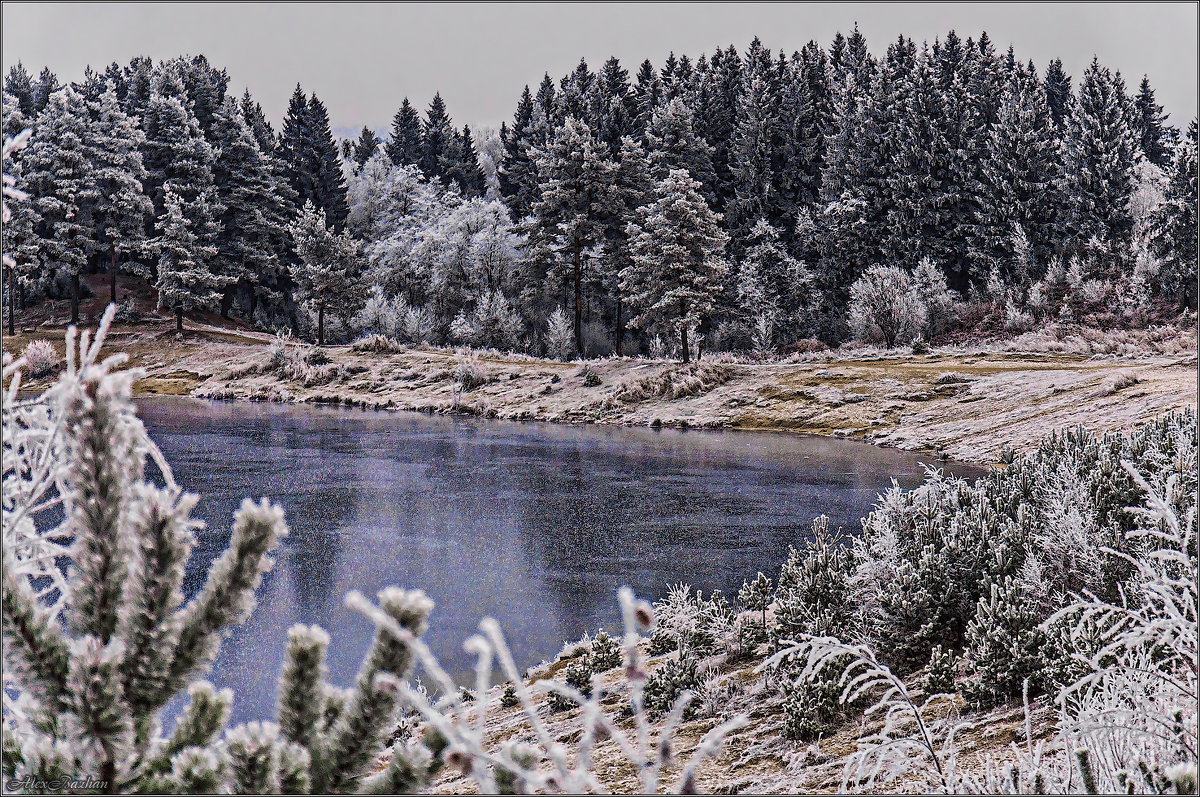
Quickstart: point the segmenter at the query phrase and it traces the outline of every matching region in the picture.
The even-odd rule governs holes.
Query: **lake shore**
[[[147,374],[134,388],[140,395],[189,395],[202,398],[317,403],[548,422],[774,430],[849,438],[985,466],[1000,461],[1006,449],[1026,450],[1052,430],[1082,425],[1094,431],[1122,429],[1166,412],[1196,406],[1197,366],[1195,326],[1161,333],[1112,333],[1102,340],[1028,335],[1002,344],[936,347],[924,354],[864,348],[811,353],[772,363],[746,363],[709,355],[695,364],[625,358],[563,362],[513,355],[401,346],[389,352],[355,350],[352,346],[287,346],[289,358],[299,367],[276,367],[269,361],[273,335],[219,325],[191,323],[180,339],[165,325],[114,326],[105,348],[124,352]],[[41,329],[6,338],[6,348],[17,353],[31,339],[48,339],[61,350],[61,330]]]

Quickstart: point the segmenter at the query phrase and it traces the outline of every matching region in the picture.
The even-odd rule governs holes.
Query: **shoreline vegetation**
[[[853,346],[765,359],[708,353],[695,363],[615,357],[569,362],[494,351],[404,345],[375,334],[348,345],[316,347],[288,337],[277,337],[207,314],[177,335],[170,320],[113,326],[107,346],[125,352],[146,373],[134,386],[134,394],[341,405],[514,420],[685,428],[733,428],[786,431],[861,440],[970,464],[996,464],[1012,453],[1027,450],[1050,431],[1080,425],[1096,432],[1123,429],[1165,412],[1195,406],[1197,356],[1195,320],[1138,331],[1109,331],[1057,325],[1008,340],[963,342],[920,350]],[[6,339],[5,348],[17,355],[33,340],[47,340],[61,356],[61,330],[27,327]],[[28,389],[44,383],[26,378]]]

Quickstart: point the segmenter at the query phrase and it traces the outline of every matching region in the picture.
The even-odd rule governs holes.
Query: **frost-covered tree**
[[[760,219],[750,230],[745,242],[745,253],[738,267],[736,312],[741,316],[749,334],[766,319],[773,330],[779,331],[782,326],[784,336],[790,338],[800,336],[813,300],[814,281],[806,265],[789,254],[779,239],[779,232],[764,219]]]
[[[909,271],[893,266],[877,266],[867,270],[850,288],[850,327],[858,338],[864,340],[880,339],[889,350],[899,343],[910,341],[924,329],[926,310],[916,290]]]
[[[280,138],[279,152],[289,184],[297,196],[297,208],[311,200],[318,209],[325,210],[332,226],[339,231],[344,224],[348,210],[346,203],[345,184],[337,148],[330,129],[327,110],[315,94],[307,97],[298,83],[289,103]]]
[[[620,198],[614,188],[614,174],[617,168],[604,144],[597,141],[586,124],[569,117],[546,149],[538,151],[536,161],[542,193],[533,206],[534,226],[533,243],[549,252],[548,278],[555,285],[566,283],[571,286],[574,306],[574,330],[577,353],[583,354],[583,293],[591,252],[602,240],[605,221],[619,211]]]
[[[23,179],[39,221],[37,227],[39,253],[44,268],[68,278],[71,286],[71,316],[74,323],[79,319],[80,275],[87,266],[88,255],[94,245],[95,227],[89,212],[96,198],[95,164],[88,146],[88,110],[84,98],[70,86],[50,96],[36,123],[38,134],[22,154],[21,163]]]
[[[228,282],[220,304],[221,315],[227,315],[236,297],[242,297],[245,314],[252,318],[260,301],[271,303],[279,302],[290,288],[286,263],[279,257],[288,240],[287,225],[290,220],[291,197],[280,194],[284,183],[273,170],[269,155],[261,151],[237,101],[228,97],[213,117],[213,137],[216,144],[216,158],[213,169],[221,204],[220,216],[221,230],[216,242],[217,250],[215,266]]]
[[[773,170],[778,108],[778,85],[770,53],[756,36],[746,55],[746,64],[738,97],[737,118],[730,158],[730,168],[735,197],[725,211],[731,226],[744,232],[773,211],[775,179]]]
[[[459,136],[453,127],[444,102],[439,93],[436,93],[427,111],[426,118],[422,124],[420,168],[428,179],[445,177],[447,169],[457,147]]]
[[[667,179],[671,170],[685,169],[691,177],[701,183],[703,196],[710,203],[715,200],[714,186],[715,180],[712,164],[712,148],[697,131],[693,112],[680,97],[666,102],[655,109],[648,123],[645,136],[648,157],[654,179],[660,181]]]
[[[1127,241],[1132,229],[1129,201],[1133,191],[1133,168],[1136,144],[1114,74],[1094,60],[1085,72],[1068,121],[1063,147],[1060,185],[1066,210],[1061,232],[1067,246],[1076,250],[1094,240],[1114,244]]]
[[[1164,262],[1161,285],[1163,295],[1177,302],[1180,306],[1195,309],[1197,305],[1197,243],[1196,239],[1198,194],[1197,189],[1197,125],[1193,119],[1184,139],[1178,147],[1170,169],[1164,200],[1156,210],[1152,222],[1152,246]]]
[[[191,107],[178,95],[182,93],[181,85],[173,84],[170,72],[161,72],[154,77],[143,124],[145,139],[143,145],[143,163],[147,173],[144,190],[154,203],[156,218],[165,212],[165,195],[168,188],[187,202],[193,201],[212,185],[212,169],[214,154]]]
[[[154,214],[153,203],[142,189],[146,174],[140,149],[145,139],[136,122],[125,113],[119,104],[114,83],[109,80],[102,94],[89,104],[88,147],[96,189],[90,204],[89,214],[96,228],[93,248],[107,255],[110,280],[110,302],[117,302],[117,278],[120,258],[142,253],[147,247],[146,223]]]
[[[223,290],[234,278],[222,273],[217,262],[218,250],[217,243],[221,228],[219,218],[220,206],[212,188],[189,201],[178,194],[168,185],[165,196],[166,210],[156,223],[158,234],[155,247],[158,254],[156,286],[159,306],[173,311],[176,318],[176,331],[182,333],[184,312],[196,310],[213,310],[219,307]]]
[[[366,301],[367,287],[363,277],[364,265],[361,253],[361,245],[347,230],[337,235],[329,228],[324,211],[307,202],[291,230],[299,263],[292,266],[292,277],[296,287],[298,300],[310,303],[318,314],[318,345],[324,345],[324,319],[326,310],[346,320],[361,310]]]
[[[632,254],[631,263],[622,273],[621,285],[636,313],[629,323],[642,328],[659,324],[679,336],[683,362],[690,362],[689,329],[695,329],[712,312],[717,294],[728,269],[723,255],[728,236],[719,226],[720,216],[711,210],[701,193],[701,185],[684,170],[676,169],[657,185],[654,202],[640,209],[638,223],[630,231]]]

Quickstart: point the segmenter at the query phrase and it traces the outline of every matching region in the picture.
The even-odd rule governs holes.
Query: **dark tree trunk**
[[[682,362],[686,364],[690,362],[690,354],[688,340],[688,332],[686,320],[686,300],[680,299],[681,330]]]
[[[622,312],[623,308],[621,297],[619,292],[616,297],[616,356],[620,357],[623,356],[623,349],[624,327]]]
[[[10,267],[6,269],[8,273],[8,306],[9,311],[8,324],[8,334],[11,336],[15,335],[15,317],[16,307],[15,278],[14,269]]]
[[[176,319],[176,331],[181,334],[183,331],[183,310],[181,305],[177,305],[175,309]]]
[[[114,304],[117,303],[117,287],[118,265],[118,256],[114,245],[110,245],[110,303]]]
[[[79,314],[80,296],[80,274],[76,272],[71,275],[71,323],[78,325],[80,318]]]
[[[25,312],[27,308],[26,299],[25,287],[23,283],[18,285],[18,290],[20,302],[20,308],[21,312]]]
[[[323,347],[324,341],[323,335],[324,323],[324,305],[318,305],[318,345]]]
[[[574,244],[574,258],[573,262],[575,307],[574,314],[574,332],[578,356],[583,357],[582,332],[582,304],[581,281],[581,255],[582,241],[576,237]]]

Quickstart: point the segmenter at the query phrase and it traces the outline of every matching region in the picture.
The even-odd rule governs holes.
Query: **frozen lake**
[[[452,675],[466,676],[471,661],[460,647],[484,615],[499,619],[521,668],[554,656],[564,643],[603,626],[615,631],[619,618],[615,592],[624,583],[649,600],[663,596],[670,584],[683,581],[707,592],[718,587],[732,599],[743,580],[762,570],[775,579],[789,545],[803,540],[813,517],[822,513],[851,533],[892,478],[907,486],[921,482],[924,457],[852,441],[763,432],[662,430],[518,423],[293,405],[209,402],[190,399],[144,399],[138,403],[148,430],[171,462],[180,485],[201,496],[198,512],[207,522],[187,571],[188,598],[199,589],[210,564],[228,542],[232,514],[244,496],[267,496],[284,507],[291,532],[260,589],[253,617],[226,640],[209,679],[236,691],[233,722],[272,718],[287,629],[296,622],[317,623],[331,632],[330,681],[350,686],[374,631],[366,619],[342,607],[343,594],[355,588],[370,596],[386,585],[424,589],[437,603],[426,639]],[[963,465],[950,469],[969,476],[983,471]]]

